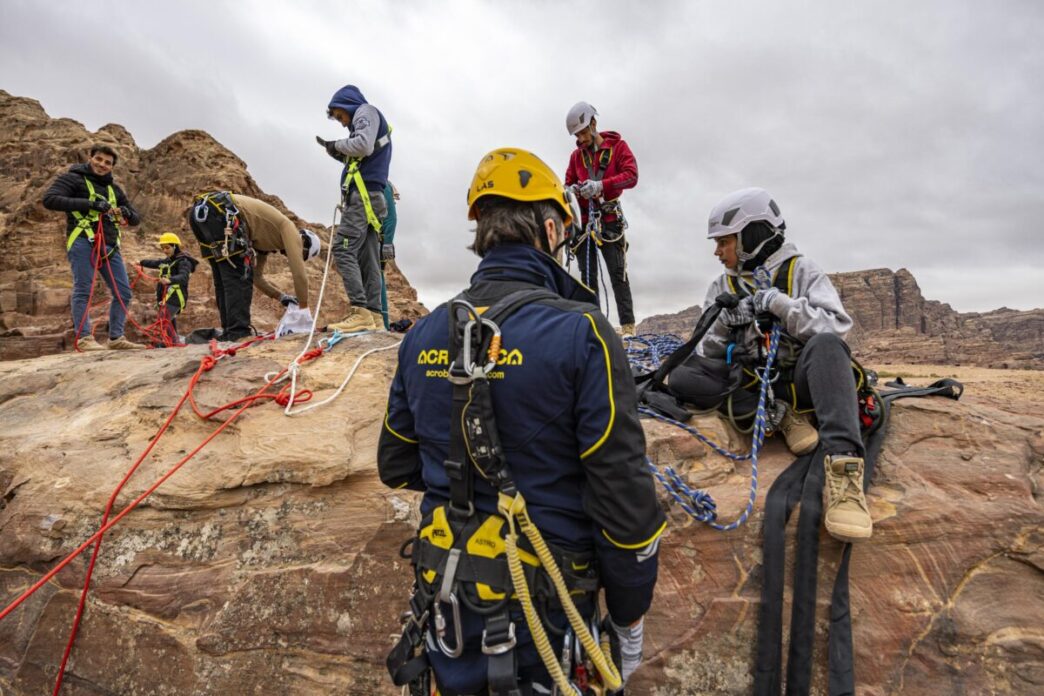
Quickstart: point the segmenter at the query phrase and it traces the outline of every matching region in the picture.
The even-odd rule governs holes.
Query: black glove
[[[89,206],[92,210],[102,213],[109,211],[111,207],[109,202],[104,199],[97,199],[90,201]]]
[[[280,303],[285,307],[287,307],[291,304],[299,305],[298,299],[294,296],[290,295],[286,293],[282,293],[279,299]]]
[[[316,136],[316,142],[326,149],[327,154],[332,157],[340,159],[341,155],[336,149],[335,145],[336,141],[328,141],[323,139],[319,136]]]
[[[126,220],[130,220],[131,216],[131,209],[127,206],[119,206],[119,210],[121,217]]]
[[[395,248],[393,243],[384,243],[381,247],[381,261],[388,261],[396,259]]]

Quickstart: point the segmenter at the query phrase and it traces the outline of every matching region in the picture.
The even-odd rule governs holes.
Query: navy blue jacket
[[[608,610],[618,624],[631,623],[648,611],[657,574],[657,541],[666,524],[645,459],[645,438],[638,416],[634,383],[621,341],[594,303],[594,295],[565,272],[552,257],[531,246],[514,244],[495,247],[483,259],[465,295],[476,307],[488,306],[517,289],[536,286],[554,290],[562,300],[541,300],[523,307],[502,322],[504,358],[490,375],[494,408],[507,461],[533,520],[550,544],[569,551],[596,552]],[[443,463],[447,456],[452,387],[446,378],[449,359],[448,310],[444,304],[418,322],[402,342],[378,450],[378,468],[384,484],[424,491],[421,514],[449,501],[449,483]],[[431,654],[442,684],[468,692],[467,682],[448,683],[440,665],[484,679],[484,657],[473,654],[483,624],[465,620],[465,656],[449,662],[439,654]],[[496,492],[481,476],[475,476],[475,508],[490,515],[496,512]],[[522,665],[532,661],[529,655],[519,654]],[[466,670],[469,654],[477,670]]]
[[[382,190],[387,183],[392,155],[393,144],[389,142],[385,146],[375,150],[372,154],[362,159],[359,168],[360,173],[369,190],[376,192]],[[359,106],[369,104],[358,88],[353,85],[347,85],[337,91],[331,99],[327,109],[341,108],[354,117]],[[374,107],[381,119],[377,133],[377,140],[389,134],[390,129],[382,112]],[[342,182],[347,170],[347,165],[341,175]],[[350,125],[349,130],[353,130]]]

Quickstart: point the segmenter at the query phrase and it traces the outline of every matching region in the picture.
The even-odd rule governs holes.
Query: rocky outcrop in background
[[[924,298],[913,275],[907,270],[876,269],[864,271],[830,274],[831,278],[855,324],[849,342],[858,358],[869,363],[912,363],[968,365],[987,367],[1044,369],[1044,309],[1021,311],[1004,308],[985,313],[958,313],[947,304]],[[687,338],[701,313],[701,306],[694,306],[677,313],[648,317],[638,327],[639,333],[672,333]]]
[[[198,246],[184,217],[195,193],[211,190],[230,190],[260,198],[274,205],[298,225],[316,230],[325,242],[330,236],[328,228],[301,220],[276,197],[262,192],[247,170],[247,165],[204,131],[190,130],[173,134],[150,149],[140,149],[127,129],[111,123],[92,133],[71,118],[50,118],[37,101],[10,95],[0,89],[0,360],[60,352],[72,346],[73,330],[69,308],[72,279],[65,255],[65,215],[44,209],[40,199],[55,177],[73,164],[85,161],[91,143],[107,143],[121,155],[113,174],[144,219],[139,227],[126,229],[123,238],[123,256],[133,280],[136,260],[160,256],[154,239],[167,230],[178,233],[190,254],[199,258]],[[209,265],[203,262],[192,278],[190,301],[178,325],[189,328],[219,325]],[[394,317],[416,317],[424,312],[407,280],[392,262],[388,276],[389,299]],[[143,326],[154,320],[154,284],[142,281],[136,288],[131,314]],[[327,322],[341,319],[348,305],[336,271],[331,268],[333,283],[329,283],[322,311]],[[259,329],[273,329],[283,311],[279,303],[255,292],[253,319]],[[293,288],[286,260],[273,254],[268,270],[277,286]],[[309,263],[310,287],[317,293],[323,263]],[[107,288],[99,280],[94,301],[108,297]],[[106,311],[95,312],[104,326]]]
[[[109,533],[102,547],[90,601],[63,692],[72,696],[183,694],[396,694],[382,664],[412,583],[408,564],[397,553],[416,525],[416,494],[385,489],[375,475],[375,448],[395,359],[394,350],[371,355],[337,402],[290,419],[273,403],[254,406]],[[1044,691],[1044,513],[1041,506],[1044,422],[1039,410],[1044,371],[901,367],[915,384],[953,373],[969,387],[962,401],[923,399],[898,403],[869,498],[875,520],[874,538],[854,549],[851,573],[856,680],[859,694],[1026,694]],[[173,407],[207,349],[195,347],[128,354],[57,355],[0,364],[0,605],[5,606],[95,530],[111,491]],[[661,553],[660,583],[646,629],[645,662],[627,692],[657,696],[749,693],[761,582],[761,529],[764,492],[791,460],[781,443],[770,440],[762,460],[758,509],[745,527],[723,534],[690,521],[673,506]],[[86,563],[84,555],[0,624],[0,693],[24,696],[49,693],[68,633]],[[750,465],[723,460],[680,429],[648,421],[648,454],[713,493],[724,520],[738,515],[746,500]],[[300,338],[246,348],[206,373],[196,395],[205,410],[251,392],[300,351]],[[119,510],[216,427],[184,411],[119,498]],[[362,351],[395,343],[388,333],[348,339],[304,369],[303,386],[328,397]],[[826,614],[832,584],[820,579],[815,693],[825,693]],[[715,440],[740,448],[742,439],[711,416],[694,423]],[[842,547],[823,534],[820,578],[833,577]]]

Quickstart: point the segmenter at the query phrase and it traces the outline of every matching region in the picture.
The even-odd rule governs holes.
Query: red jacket
[[[638,181],[638,170],[636,160],[630,148],[616,131],[604,131],[599,134],[604,140],[592,161],[591,153],[584,151],[578,146],[571,154],[564,181],[567,186],[585,181],[591,177],[591,170],[597,172],[605,158],[609,158],[601,179],[603,186],[603,200],[613,200],[619,198],[623,191],[634,187]],[[585,225],[587,217],[587,208],[586,201],[580,199],[581,209]],[[612,222],[616,216],[605,216],[605,222]]]

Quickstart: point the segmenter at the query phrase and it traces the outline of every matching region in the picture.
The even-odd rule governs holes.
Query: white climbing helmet
[[[318,235],[314,232],[304,228],[299,229],[302,240],[304,257],[304,261],[308,261],[315,257],[319,254],[321,247],[321,241]]]
[[[738,233],[751,222],[766,221],[774,229],[783,229],[784,222],[779,208],[768,192],[760,188],[753,187],[739,190],[724,197],[710,212],[708,227],[708,240]]]
[[[592,119],[598,116],[597,110],[589,103],[584,101],[579,101],[568,112],[566,120],[566,124],[569,134],[575,135],[590,125]]]

